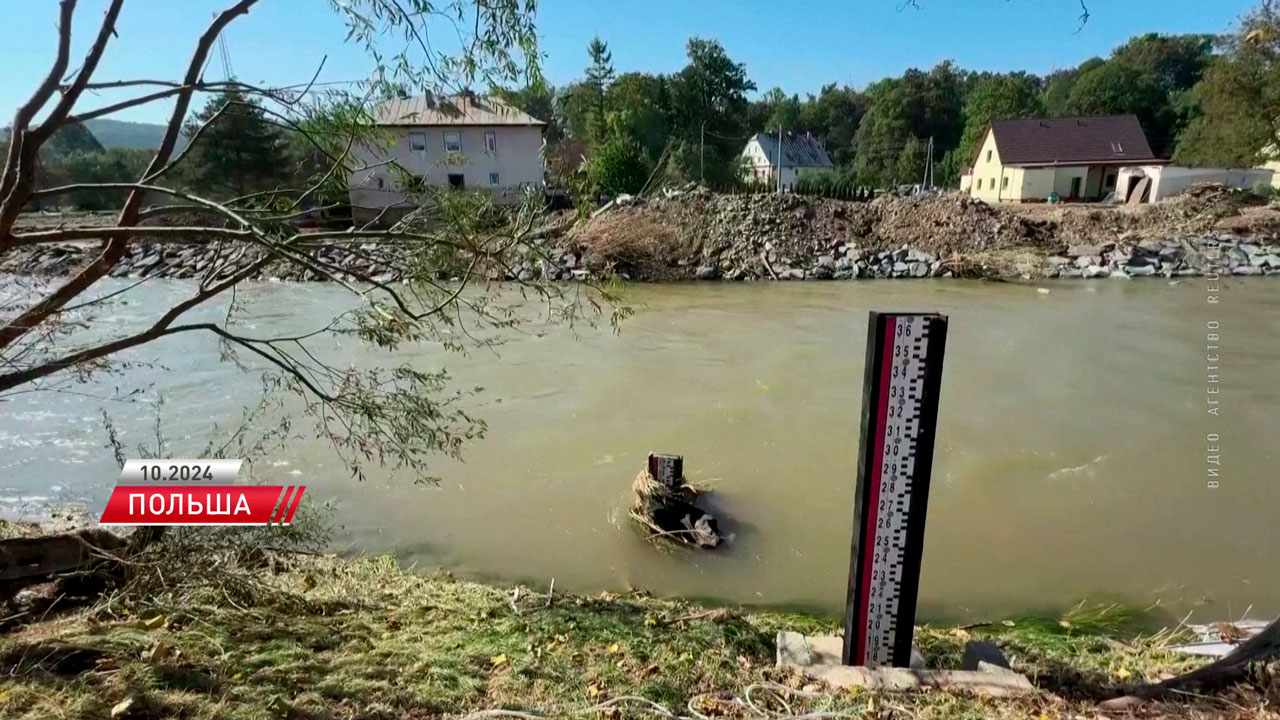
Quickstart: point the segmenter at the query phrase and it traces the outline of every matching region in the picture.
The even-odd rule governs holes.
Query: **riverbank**
[[[1038,688],[1030,697],[994,699],[939,692],[895,695],[836,691],[774,667],[774,637],[782,629],[816,633],[837,631],[834,619],[730,607],[715,608],[635,594],[584,597],[557,593],[554,588],[498,587],[404,571],[390,556],[354,559],[257,551],[227,559],[218,572],[163,578],[159,564],[140,564],[132,583],[84,608],[43,610],[35,623],[9,617],[0,640],[0,716],[8,718],[402,718],[459,717],[499,708],[550,717],[661,717],[658,706],[684,717],[780,717],[811,712],[847,713],[848,717],[907,718],[1071,718],[1097,715],[1096,702],[1134,683],[1158,680],[1203,663],[1168,650],[1181,637],[1177,632],[1142,633],[1136,616],[1113,606],[1075,609],[1059,616],[956,627],[920,627],[916,638],[931,667],[956,667],[966,640],[993,641]],[[1143,716],[1268,718],[1259,689],[1241,686],[1222,695],[1143,705]]]
[[[582,220],[568,215],[549,219],[548,232],[539,245],[488,280],[596,281],[613,278],[641,282],[681,281],[838,280],[945,277],[1008,279],[1201,276],[1208,272],[1243,276],[1280,275],[1280,210],[1266,207],[1247,193],[1209,187],[1154,205],[1131,207],[1092,205],[995,206],[956,195],[909,198],[886,196],[867,202],[848,202],[794,195],[725,195],[702,190],[676,192],[650,199],[624,199]],[[143,229],[111,276],[194,278],[235,252],[237,268],[259,261],[266,251],[256,244],[186,242],[148,238]],[[400,280],[409,261],[402,245],[364,242],[330,245],[305,251],[338,276],[344,272],[385,282]],[[66,276],[91,261],[97,252],[92,242],[20,246],[0,259],[0,273],[41,276]],[[263,267],[256,279],[303,281],[328,279],[326,274],[278,260]],[[54,229],[64,221],[59,215],[25,215],[18,225],[25,230]],[[110,216],[75,217],[76,225],[110,224]]]

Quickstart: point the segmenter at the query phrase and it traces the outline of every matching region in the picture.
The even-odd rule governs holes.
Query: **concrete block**
[[[899,692],[934,690],[955,690],[996,697],[1016,696],[1034,692],[1034,688],[1025,676],[1011,671],[996,672],[957,670],[935,670],[904,668],[872,668],[844,666],[840,663],[842,640],[837,636],[823,636],[809,637],[796,633],[782,631],[777,636],[777,667],[792,669],[808,677],[826,682],[834,687],[845,688],[855,687],[876,691]]]
[[[964,648],[961,669],[972,671],[982,670],[982,665],[992,666],[1004,669],[1010,669],[1009,663],[999,648],[992,643],[981,641],[968,641]]]

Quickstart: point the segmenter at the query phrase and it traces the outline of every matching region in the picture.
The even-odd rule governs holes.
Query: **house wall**
[[[777,157],[768,157],[758,141],[751,139],[742,153],[743,171],[746,179],[755,182],[773,184],[777,183]],[[782,184],[784,189],[794,189],[799,180],[802,176],[831,168],[788,166],[784,165],[781,169]]]
[[[1272,183],[1273,187],[1280,189],[1280,160],[1266,162],[1261,168],[1265,170],[1269,170],[1273,172]]]
[[[973,179],[970,191],[971,197],[991,202],[1007,199],[1008,192],[1001,193],[1001,180],[1005,169],[1001,163],[993,132],[988,130],[973,167],[972,175]],[[1012,189],[1014,182],[1011,177],[1009,185]]]
[[[1077,166],[1073,167],[1064,167],[1056,168],[1053,190],[1064,200],[1073,200],[1087,197],[1085,191],[1089,168],[1085,166]],[[1080,190],[1078,194],[1072,195],[1072,184],[1074,179],[1080,179]]]
[[[1056,174],[1055,168],[1028,168],[1023,170],[1022,181],[1020,185],[1021,189],[1019,200],[1034,201],[1045,201],[1054,190]]]
[[[361,148],[360,153],[366,164],[373,165],[392,159],[407,172],[424,179],[428,185],[447,185],[451,174],[462,174],[465,188],[497,192],[500,201],[518,202],[526,188],[544,186],[544,170],[542,158],[542,128],[538,126],[432,126],[432,127],[391,127],[392,138],[387,146]],[[406,199],[393,169],[384,164],[351,174],[348,180],[353,208],[381,208],[405,203]],[[444,141],[445,132],[460,132],[461,150],[457,153],[446,153]],[[425,150],[410,150],[410,133],[423,133]],[[495,133],[496,150],[488,152],[485,143],[485,132]],[[492,182],[491,173],[497,173],[497,183]]]
[[[1119,187],[1127,192],[1128,185],[1144,176],[1152,178],[1152,185],[1149,200],[1155,202],[1175,196],[1194,185],[1204,183],[1217,183],[1240,189],[1251,189],[1259,183],[1269,183],[1275,185],[1277,173],[1269,169],[1192,168],[1177,166],[1136,166],[1123,168],[1120,175]]]

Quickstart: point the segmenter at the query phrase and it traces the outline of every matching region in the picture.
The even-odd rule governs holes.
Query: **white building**
[[[781,184],[783,189],[793,189],[804,174],[833,169],[834,164],[826,151],[819,142],[808,133],[803,135],[790,133],[782,134],[781,152],[779,149],[779,133],[757,133],[748,142],[741,155],[746,178],[753,182],[778,186],[778,172],[781,172]]]
[[[1141,202],[1157,202],[1174,196],[1197,184],[1220,184],[1229,187],[1249,190],[1260,184],[1274,184],[1277,173],[1270,169],[1195,168],[1170,165],[1140,165],[1121,168],[1117,185],[1117,201],[1124,202],[1130,201],[1134,195],[1139,195]]]
[[[496,99],[468,94],[441,100],[424,97],[392,99],[377,106],[376,123],[387,131],[385,140],[378,145],[361,147],[361,155],[368,168],[350,174],[348,182],[354,218],[371,218],[389,206],[395,209],[410,208],[395,167],[427,185],[445,185],[494,192],[500,201],[517,202],[529,188],[542,188],[546,177],[541,155],[544,123]]]

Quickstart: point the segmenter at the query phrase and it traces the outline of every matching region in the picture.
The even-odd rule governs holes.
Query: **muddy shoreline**
[[[693,265],[676,261],[660,273],[646,273],[643,268],[601,267],[589,253],[571,247],[549,249],[542,256],[515,263],[509,273],[489,280],[597,281],[614,277],[635,282],[692,281],[770,281],[908,279],[950,277],[1002,279],[1084,279],[1120,276],[1131,278],[1201,276],[1209,272],[1242,276],[1280,276],[1280,239],[1270,235],[1239,236],[1221,233],[1134,241],[1123,239],[1053,249],[1017,248],[940,257],[923,249],[869,250],[848,242],[804,256],[783,255],[766,243],[756,268],[725,268],[712,264]],[[240,256],[223,270],[224,274],[262,258],[262,248],[245,243],[240,248],[188,242],[142,240],[134,242],[125,258],[109,273],[112,277],[200,278],[215,264],[238,252]],[[407,259],[402,247],[365,243],[319,249],[313,257],[329,267],[386,282],[402,279]],[[96,248],[82,243],[19,248],[0,260],[0,273],[46,277],[67,276],[94,259]],[[288,262],[278,261],[266,264],[255,279],[295,281],[325,281],[327,275]]]

